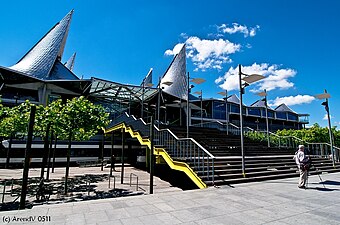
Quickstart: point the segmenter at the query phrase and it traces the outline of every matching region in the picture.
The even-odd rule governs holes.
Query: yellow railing
[[[184,172],[200,189],[206,188],[207,186],[197,175],[190,167],[189,165],[183,162],[175,161],[171,158],[171,156],[167,153],[165,149],[157,147],[156,149],[155,146],[153,150],[155,155],[161,156],[164,160],[170,167],[172,169]],[[124,123],[121,123],[104,131],[106,132],[104,133],[109,133],[115,131],[124,129],[124,133],[125,132],[129,133],[132,137],[137,139],[141,145],[147,146],[150,150],[151,146],[151,143],[149,139],[146,139],[141,136],[139,132],[135,131],[130,127],[125,125]]]

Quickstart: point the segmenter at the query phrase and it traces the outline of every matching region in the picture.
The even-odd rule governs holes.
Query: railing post
[[[33,133],[33,129],[35,117],[36,107],[34,104],[31,108],[29,124],[28,129],[28,133],[26,146],[25,155],[25,160],[23,174],[22,188],[21,192],[20,207],[18,208],[22,209],[25,209],[26,196],[27,192],[27,187],[29,170],[29,166],[31,154],[31,149]]]
[[[214,167],[214,158],[212,158],[212,177],[213,185],[215,185],[214,182],[214,172],[215,168]]]
[[[6,181],[5,179],[4,184],[2,196],[2,203],[4,203],[5,194],[6,188]]]

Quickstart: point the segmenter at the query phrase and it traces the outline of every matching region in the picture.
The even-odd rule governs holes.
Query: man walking
[[[306,188],[306,185],[305,187],[308,177],[308,165],[309,157],[305,154],[304,149],[304,145],[300,145],[298,146],[298,150],[295,154],[294,158],[298,167],[300,175],[298,186],[300,188]]]

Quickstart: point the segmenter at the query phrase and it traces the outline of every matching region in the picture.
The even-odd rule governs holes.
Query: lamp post
[[[244,144],[243,124],[243,100],[242,96],[244,93],[244,89],[245,87],[250,85],[250,84],[260,80],[264,78],[264,76],[256,74],[249,75],[247,74],[242,73],[241,69],[241,65],[240,64],[238,65],[239,69],[239,79],[240,99],[240,133],[241,145],[242,165],[242,173],[244,178],[245,176],[245,163]],[[242,83],[242,79],[245,83],[243,85]],[[242,78],[242,75],[246,76]]]
[[[160,125],[160,102],[162,89],[161,85],[163,84],[164,85],[170,86],[174,83],[171,81],[163,81],[163,83],[160,76],[158,86],[158,96],[157,111],[157,126],[159,129]]]
[[[201,125],[199,126],[203,127],[203,110],[202,106],[203,108],[203,102],[202,104],[203,98],[202,94],[203,95],[202,89],[201,91],[197,91],[194,93],[200,95],[198,96],[200,99],[200,111],[201,121]]]
[[[151,83],[145,83],[145,79],[147,78],[144,78],[142,84],[142,92],[141,107],[141,118],[143,118],[144,114],[144,102],[145,88],[147,87],[151,87],[154,85]]]
[[[266,116],[266,124],[267,140],[267,144],[269,148],[270,146],[269,130],[268,112],[267,97],[267,92],[265,88],[264,91],[257,94],[259,96],[264,97],[265,104]]]
[[[189,97],[191,90],[194,86],[195,85],[190,85],[190,82],[196,83],[194,84],[200,84],[204,82],[205,82],[205,80],[201,78],[195,78],[191,79],[191,81],[190,80],[189,71],[187,74],[187,112],[186,129],[186,137],[189,138],[189,122],[190,118],[189,107]]]
[[[228,97],[228,93],[226,89],[225,92],[219,92],[217,93],[223,96],[225,96],[225,106],[226,118],[226,122],[227,136],[229,132],[229,115],[227,102],[229,101],[227,101]]]
[[[332,158],[333,167],[335,167],[335,157],[333,145],[333,137],[331,129],[331,125],[329,109],[328,99],[331,97],[329,93],[328,94],[326,89],[325,89],[323,94],[319,94],[315,96],[316,98],[322,100],[320,99],[325,99],[325,100],[322,104],[324,107],[325,105],[325,111],[326,109],[328,119],[328,123],[329,135],[331,148]]]

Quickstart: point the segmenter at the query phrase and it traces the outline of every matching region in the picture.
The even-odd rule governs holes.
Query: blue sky
[[[310,124],[318,122],[321,126],[327,126],[327,122],[324,118],[325,112],[320,100],[315,100],[313,96],[326,90],[331,94],[330,105],[332,125],[340,127],[340,105],[336,104],[340,96],[338,87],[340,72],[340,49],[339,45],[340,27],[340,1],[332,0],[319,1],[315,0],[303,1],[290,0],[272,1],[267,0],[189,1],[182,0],[162,1],[112,1],[106,0],[90,1],[86,0],[72,1],[65,0],[53,1],[1,1],[0,40],[0,66],[10,66],[14,64],[57,22],[63,18],[71,9],[75,9],[63,58],[64,62],[76,51],[77,55],[74,71],[79,77],[89,78],[93,76],[122,83],[139,84],[151,67],[154,69],[153,75],[154,83],[165,71],[172,59],[175,45],[186,43],[187,49],[187,69],[192,76],[207,79],[205,83],[195,87],[194,92],[202,90],[204,98],[220,97],[217,93],[227,88],[230,94],[238,93],[234,72],[238,64],[242,64],[244,73],[259,73],[267,76],[265,80],[247,87],[244,102],[249,105],[260,98],[254,94],[264,88],[268,89],[268,100],[273,106],[283,101],[297,113],[310,113]]]

